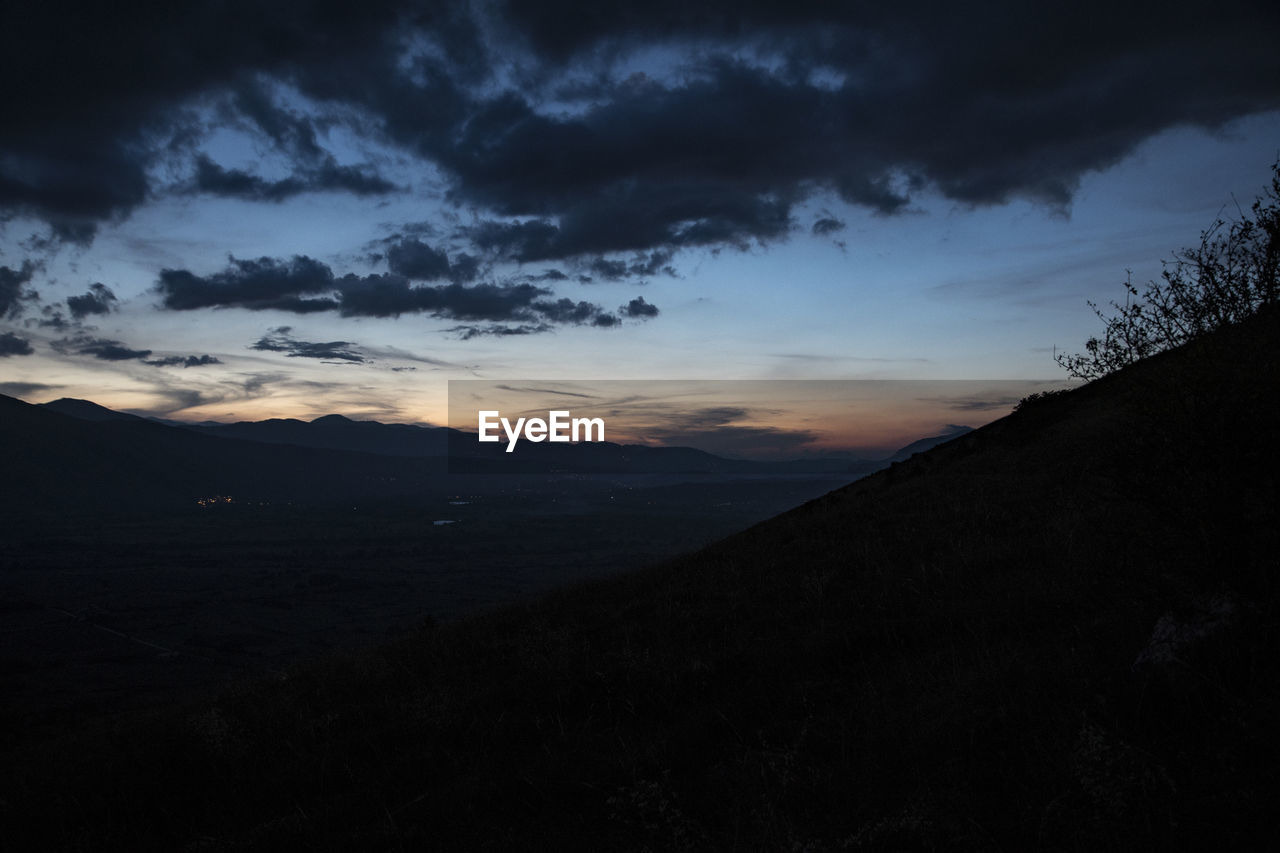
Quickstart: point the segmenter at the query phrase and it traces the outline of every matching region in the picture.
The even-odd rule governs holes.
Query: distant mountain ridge
[[[927,451],[934,447],[973,431],[973,428],[954,424],[948,432],[940,435],[919,439],[901,448],[888,457],[889,461],[905,461],[915,454]]]
[[[354,420],[335,413],[308,421],[279,418],[223,424],[214,423],[186,424],[169,421],[163,423],[213,437],[396,457],[425,458],[451,457],[454,472],[483,473],[497,471],[513,473],[565,472],[628,473],[801,474],[834,473],[862,475],[931,448],[970,431],[969,427],[957,427],[945,434],[918,439],[884,459],[829,456],[773,461],[732,459],[689,447],[656,447],[605,442],[588,445],[522,445],[519,460],[507,455],[502,443],[480,446],[472,435],[449,428]],[[92,421],[140,419],[87,401],[64,399],[41,405],[54,411]]]
[[[296,419],[271,419],[263,421],[244,421],[228,424],[181,425],[186,429],[217,438],[234,438],[270,444],[289,444],[297,446],[362,452],[390,456],[413,457],[441,457],[447,452],[445,437],[449,429],[443,427],[429,427],[406,424],[388,424],[375,421],[357,421],[338,414],[329,414],[308,422]]]
[[[217,495],[232,495],[246,499],[291,502],[325,502],[419,494],[436,482],[444,471],[443,460],[394,458],[365,453],[294,446],[271,446],[258,442],[210,436],[113,411],[87,401],[63,400],[43,407],[0,395],[0,442],[9,452],[4,488],[0,490],[0,508],[25,514],[57,513],[71,511],[149,511],[192,505],[195,501]]]
[[[74,398],[61,398],[50,402],[39,404],[44,409],[80,419],[97,422],[112,421],[144,421],[144,418],[110,409],[90,401]]]
[[[179,427],[107,409],[90,401],[65,399],[37,406],[0,394],[0,442],[11,454],[0,494],[0,509],[16,516],[170,511],[218,496],[234,496],[235,502],[260,502],[318,506],[385,500],[435,500],[457,485],[446,474],[600,475],[605,474],[752,476],[814,474],[856,478],[888,463],[842,459],[777,463],[725,459],[690,448],[659,448],[610,444],[534,445],[513,464],[500,445],[479,445],[473,437],[448,429],[354,421],[332,415],[309,422],[280,420],[219,426]],[[447,436],[463,441],[469,455],[446,458]],[[503,482],[493,481],[486,487],[501,488]]]

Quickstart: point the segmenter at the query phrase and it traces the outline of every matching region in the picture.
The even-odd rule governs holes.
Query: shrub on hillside
[[[1124,284],[1127,292],[1124,303],[1110,302],[1115,314],[1108,315],[1094,303],[1088,303],[1105,325],[1102,336],[1088,339],[1085,353],[1057,355],[1057,362],[1075,378],[1093,380],[1154,354],[1187,343],[1224,326],[1236,324],[1276,303],[1280,288],[1277,278],[1280,256],[1276,233],[1280,232],[1280,159],[1273,166],[1272,182],[1254,202],[1249,215],[1241,211],[1237,219],[1219,219],[1201,235],[1200,246],[1176,252],[1172,260],[1164,262],[1160,281],[1150,281],[1142,291],[1129,280]]]

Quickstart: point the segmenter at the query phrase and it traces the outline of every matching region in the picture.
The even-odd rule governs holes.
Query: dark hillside
[[[1279,608],[1277,584],[1278,317],[1268,314],[1180,350],[1166,353],[1072,392],[1027,401],[1018,412],[692,555],[621,578],[568,589],[540,602],[437,628],[361,655],[320,661],[270,683],[246,684],[195,705],[102,724],[46,742],[13,746],[0,770],[2,832],[44,848],[198,849],[1001,850],[1257,849],[1275,833],[1274,805],[1280,798]]]

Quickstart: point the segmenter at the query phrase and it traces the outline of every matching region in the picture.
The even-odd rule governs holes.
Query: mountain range
[[[832,457],[777,461],[729,459],[691,448],[587,443],[571,445],[527,444],[515,460],[498,444],[481,445],[471,436],[448,428],[356,421],[334,414],[309,421],[285,419],[219,424],[175,425],[115,411],[89,401],[65,398],[36,406],[0,395],[0,436],[11,455],[7,486],[0,499],[12,512],[60,512],[70,510],[151,510],[180,506],[224,494],[247,500],[319,503],[418,496],[440,492],[444,474],[710,474],[723,476],[816,474],[865,475],[892,461]],[[950,440],[959,432],[916,441],[893,458]]]

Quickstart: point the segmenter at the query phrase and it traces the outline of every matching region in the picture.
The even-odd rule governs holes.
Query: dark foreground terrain
[[[460,850],[1261,849],[1275,833],[1280,761],[1280,612],[1277,608],[1277,318],[1266,316],[1212,340],[1154,358],[1076,391],[1025,402],[1016,414],[695,553],[612,579],[573,586],[533,603],[420,630],[366,651],[324,658],[202,698],[54,728],[8,726],[0,780],[0,833],[30,849],[279,850]]]
[[[707,477],[665,484],[662,477],[437,477],[436,494],[343,504],[266,504],[220,500],[143,513],[83,514],[18,522],[0,542],[0,721],[15,731],[64,726],[86,716],[171,700],[178,690],[217,686],[249,675],[273,673],[319,653],[370,645],[432,621],[444,622],[484,608],[522,600],[574,581],[605,577],[705,545],[847,482],[822,476],[764,477],[752,480]]]

